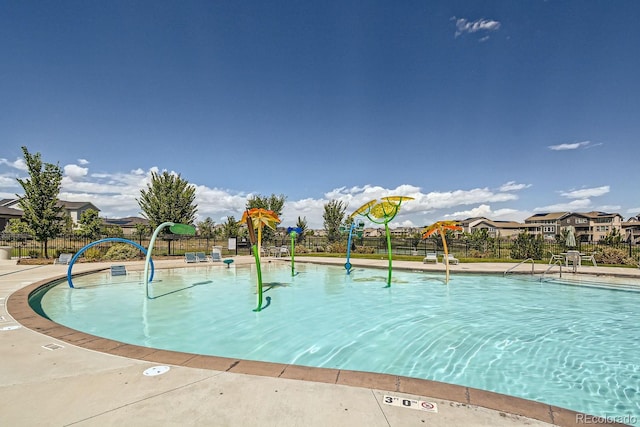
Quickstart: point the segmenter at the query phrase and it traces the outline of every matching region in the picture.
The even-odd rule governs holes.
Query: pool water
[[[147,300],[141,273],[132,272],[116,278],[104,273],[74,278],[74,290],[65,282],[49,290],[41,299],[42,310],[54,321],[74,329],[128,343],[169,350],[282,363],[384,373],[442,381],[522,397],[604,417],[622,417],[633,424],[640,418],[640,292],[542,282],[520,276],[452,275],[448,286],[443,283],[443,274],[394,271],[391,288],[385,288],[386,270],[356,269],[348,276],[342,267],[296,264],[298,274],[292,278],[290,265],[273,263],[263,266],[264,295],[272,298],[268,307],[257,313],[255,267],[201,267],[157,271]]]

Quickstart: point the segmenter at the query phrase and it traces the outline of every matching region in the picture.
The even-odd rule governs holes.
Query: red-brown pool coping
[[[489,391],[435,381],[395,375],[264,362],[163,350],[128,344],[84,333],[56,323],[36,313],[29,304],[29,298],[32,293],[56,281],[66,279],[66,275],[49,278],[26,286],[10,295],[6,302],[6,310],[18,323],[27,328],[76,346],[114,355],[156,363],[244,374],[333,384],[374,389],[408,394],[456,402],[465,405],[477,406],[534,419],[560,426],[569,426],[582,425],[578,420],[595,420],[599,419],[578,412],[552,405]],[[626,424],[612,423],[598,423],[598,425],[621,426]]]

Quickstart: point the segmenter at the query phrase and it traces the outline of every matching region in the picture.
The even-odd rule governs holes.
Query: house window
[[[586,224],[588,222],[586,218],[576,218],[575,222],[577,223],[575,224]]]
[[[551,226],[546,226],[544,227],[543,228],[543,232],[546,233],[555,233],[555,227]]]

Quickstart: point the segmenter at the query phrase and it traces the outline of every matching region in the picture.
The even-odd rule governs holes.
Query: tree
[[[230,237],[239,237],[239,232],[240,226],[233,216],[229,216],[226,223],[222,224],[222,233],[223,237],[227,239]]]
[[[214,238],[216,233],[215,224],[211,217],[207,217],[205,220],[198,223],[197,224],[198,235],[207,239],[207,248],[209,245],[209,239]],[[214,243],[215,245],[215,240]]]
[[[194,221],[197,210],[197,206],[193,203],[195,199],[195,186],[191,185],[178,174],[170,173],[166,171],[159,175],[156,171],[152,172],[151,183],[147,184],[147,189],[142,189],[140,199],[136,199],[142,211],[141,213],[145,218],[149,220],[151,226],[154,230],[160,225],[165,222],[171,222],[192,225]],[[166,228],[161,231],[167,235],[171,232]],[[171,253],[170,240],[169,242],[169,253]]]
[[[7,233],[25,235],[33,236],[33,231],[29,228],[28,224],[20,219],[12,218],[7,223],[5,226],[4,232]]]
[[[80,227],[76,232],[78,236],[95,240],[101,236],[102,232],[101,228],[102,228],[103,221],[99,217],[99,212],[93,209],[88,209],[82,213],[78,222]]]
[[[298,217],[296,225],[296,227],[300,228],[301,232],[297,234],[296,241],[299,243],[303,242],[305,238],[305,235],[307,232],[308,227],[306,217],[302,218]]]
[[[543,249],[543,239],[542,235],[534,235],[530,234],[526,231],[523,231],[517,236],[512,245],[510,255],[512,259],[518,259],[522,260],[530,258],[536,260],[542,259]]]
[[[337,242],[343,237],[340,231],[340,227],[344,219],[347,206],[343,201],[333,200],[325,204],[323,216],[324,222],[324,228],[327,232],[327,236],[329,243]]]
[[[63,207],[59,204],[58,195],[61,189],[62,171],[58,164],[42,163],[40,153],[30,154],[24,145],[22,149],[30,178],[26,179],[17,179],[24,191],[24,197],[16,195],[19,199],[19,205],[24,212],[23,219],[33,232],[35,239],[41,243],[44,256],[48,259],[48,240],[57,236],[61,232],[63,224]]]
[[[142,245],[142,238],[151,234],[152,232],[149,225],[145,224],[138,223],[134,225],[135,230],[135,234],[138,238],[139,240],[139,244]]]

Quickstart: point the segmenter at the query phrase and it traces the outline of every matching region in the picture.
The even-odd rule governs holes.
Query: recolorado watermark
[[[585,414],[576,414],[576,424],[611,424],[616,423],[621,424],[636,425],[638,422],[638,417],[633,415],[597,416]]]

